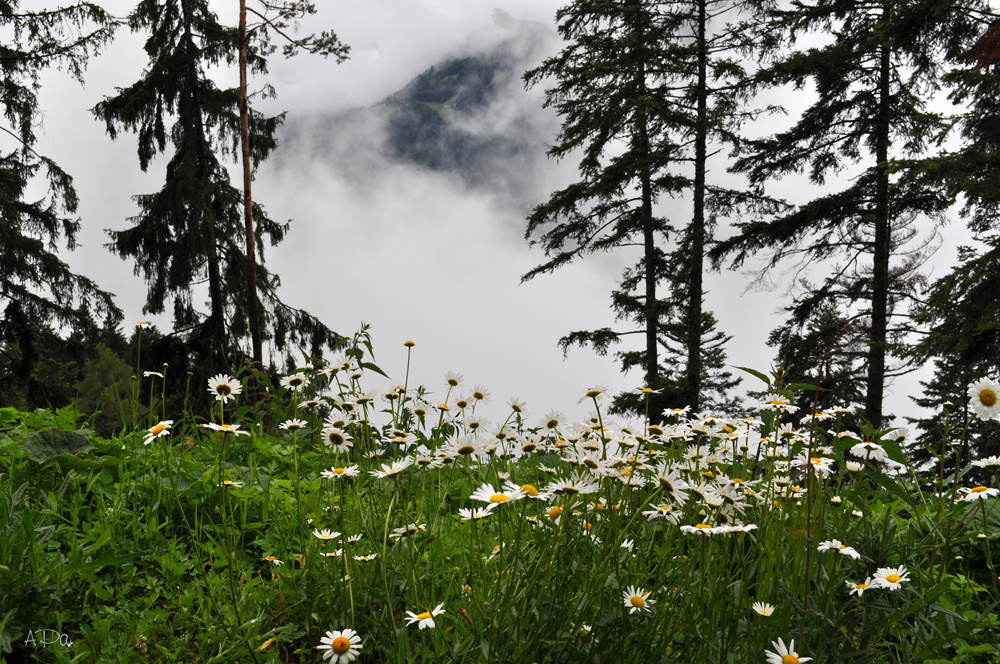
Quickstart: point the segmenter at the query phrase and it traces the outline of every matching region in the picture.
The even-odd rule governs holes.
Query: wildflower
[[[454,372],[450,371],[446,373],[445,379],[448,385],[453,388],[461,386],[465,378],[461,374]]]
[[[849,461],[849,460],[845,462],[845,466],[848,471],[852,473],[857,473],[861,472],[863,468],[863,464],[855,461]]]
[[[242,488],[242,484],[238,482],[229,480],[224,480],[219,484],[228,488]]]
[[[841,554],[849,556],[855,559],[859,559],[860,555],[854,548],[843,544],[838,540],[823,541],[817,546],[817,551],[838,550]]]
[[[426,530],[426,524],[419,524],[414,523],[397,528],[388,536],[394,539],[400,540],[414,535],[418,532]]]
[[[346,544],[350,545],[355,544],[363,538],[364,534],[358,534],[354,535],[348,536],[346,540]]]
[[[878,462],[885,461],[888,456],[884,448],[880,445],[869,441],[865,441],[850,448],[850,453],[856,457],[873,460]]]
[[[477,520],[488,517],[496,504],[493,503],[482,508],[476,508],[468,509],[460,508],[459,512],[462,521]]]
[[[415,342],[411,340],[408,340],[404,342],[404,346],[408,348],[411,348],[415,346]]]
[[[896,568],[879,568],[874,575],[872,585],[879,587],[887,588],[894,591],[899,588],[903,581],[910,581],[907,570],[901,566]]]
[[[760,602],[754,602],[751,607],[753,611],[764,617],[770,617],[773,612],[775,607],[769,604]]]
[[[263,561],[267,561],[277,566],[283,565],[283,562],[274,556],[267,556],[260,559]]]
[[[970,489],[964,487],[959,489],[960,493],[964,494],[962,500],[967,501],[983,500],[1000,495],[1000,490],[993,488],[989,488],[985,486],[977,486]]]
[[[642,512],[643,515],[647,516],[648,520],[651,521],[658,518],[664,518],[676,525],[678,525],[680,513],[676,511],[674,507],[670,505],[659,505],[654,507],[654,509]]]
[[[629,586],[622,594],[623,601],[625,608],[629,609],[629,614],[640,613],[651,613],[651,607],[655,604],[655,600],[650,599],[651,592],[645,591],[634,586]]]
[[[347,451],[353,447],[353,440],[347,433],[340,428],[328,426],[322,430],[322,437],[324,445],[328,446],[338,453]]]
[[[764,651],[768,664],[800,664],[813,660],[809,657],[800,657],[794,650],[794,639],[790,641],[789,645],[786,647],[780,636],[777,641],[773,641],[772,644],[776,652]]]
[[[359,473],[358,467],[356,466],[331,468],[330,470],[324,470],[321,474],[323,478],[331,479],[353,477],[357,477]]]
[[[501,490],[494,490],[492,485],[484,483],[471,494],[470,499],[489,503],[496,505],[506,502],[511,502],[523,498],[526,494],[525,490],[519,486],[508,480]]]
[[[1000,457],[996,456],[991,456],[981,459],[972,461],[972,465],[982,468],[995,467],[1000,467]]]
[[[314,535],[318,538],[324,540],[331,540],[337,538],[341,536],[341,532],[335,532],[328,529],[321,530],[317,529],[314,529]]]
[[[426,611],[419,614],[415,614],[407,610],[407,616],[408,625],[417,624],[420,630],[437,627],[433,617],[444,613],[444,603],[437,606],[433,611]]]
[[[149,326],[149,323],[146,321],[137,321],[136,323],[135,321],[135,326],[140,329]]]
[[[352,557],[357,561],[368,562],[373,560],[377,557],[378,553],[374,553],[369,555],[362,555],[360,556],[356,555]]]
[[[578,401],[578,404],[590,399],[597,401],[603,400],[606,394],[608,388],[602,385],[595,385],[595,386],[588,388],[583,394]]]
[[[621,550],[632,552],[634,548],[634,540],[630,539],[626,539],[621,542],[620,547]]]
[[[308,425],[304,420],[298,419],[290,419],[285,421],[279,425],[279,429],[290,431],[296,431],[301,429]]]
[[[779,394],[771,393],[765,396],[763,401],[758,404],[758,408],[793,413],[799,408],[791,404],[789,399]]]
[[[391,464],[382,464],[381,470],[377,471],[369,471],[370,474],[380,479],[384,479],[396,475],[404,470],[412,464],[412,460],[408,458],[399,460]]]
[[[162,378],[164,377],[162,373],[154,371],[144,371],[143,373],[143,377],[157,376],[158,377]]]
[[[166,420],[158,423],[149,429],[143,442],[146,446],[158,437],[169,435],[169,427],[173,425],[173,420]]]
[[[235,380],[232,376],[222,374],[218,374],[208,380],[208,391],[214,395],[217,401],[221,401],[224,405],[230,399],[235,397],[241,394],[242,388],[241,384]]]
[[[520,486],[521,489],[527,497],[536,498],[540,498],[538,489],[534,486],[530,484],[524,484]]]
[[[593,493],[599,489],[599,485],[582,476],[577,475],[571,478],[563,480],[557,480],[551,483],[545,492],[550,495],[571,495]]]
[[[207,423],[201,425],[203,428],[207,428],[216,431],[231,433],[235,435],[249,436],[250,435],[248,431],[239,431],[240,425],[236,424],[223,424]]]
[[[1000,383],[984,378],[969,385],[968,392],[971,409],[975,411],[979,418],[984,421],[991,419],[1000,418],[1000,402],[998,402],[998,394],[1000,394]]]
[[[292,375],[284,377],[280,380],[280,385],[285,388],[290,389],[294,392],[299,392],[307,386],[309,382],[308,378],[302,374],[292,374]]]
[[[338,549],[328,552],[320,552],[320,555],[327,557],[340,557],[343,553],[343,549]]]
[[[477,402],[489,403],[492,395],[488,389],[479,385],[475,385],[472,392],[471,397]]]
[[[560,411],[550,411],[541,418],[540,422],[540,426],[545,429],[551,430],[555,430],[565,423],[565,417]]]
[[[688,494],[684,492],[692,487],[682,479],[677,471],[669,468],[668,464],[664,462],[656,469],[658,483],[661,489],[670,494],[673,499],[680,505],[684,505],[688,499]]]
[[[711,536],[713,534],[722,533],[723,531],[708,524],[703,524],[701,523],[694,526],[689,526],[685,525],[680,527],[681,531],[690,534],[698,534],[707,536]]]
[[[323,655],[323,660],[330,660],[332,664],[349,664],[355,660],[360,653],[362,646],[362,640],[358,633],[351,629],[346,629],[342,631],[328,631],[325,636],[320,639],[321,643],[316,649],[322,651],[326,651]]]
[[[861,597],[866,589],[867,590],[876,587],[872,577],[869,577],[865,582],[856,584],[849,581],[845,581],[846,585],[851,589],[850,594]]]
[[[857,510],[852,510],[852,516],[859,518],[863,517],[863,513],[861,511]]]

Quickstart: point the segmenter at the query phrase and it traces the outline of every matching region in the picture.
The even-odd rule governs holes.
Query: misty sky
[[[396,381],[402,381],[406,357],[404,340],[416,341],[410,380],[443,397],[444,372],[453,370],[493,391],[489,412],[495,422],[506,416],[506,400],[515,395],[526,401],[532,420],[555,408],[574,418],[587,413],[577,396],[593,384],[605,384],[613,392],[642,385],[638,371],[622,376],[612,357],[600,358],[588,349],[573,349],[565,361],[555,343],[567,332],[615,325],[609,297],[631,255],[595,255],[522,285],[519,277],[545,258],[523,240],[526,208],[490,190],[471,190],[453,177],[387,161],[363,180],[349,175],[355,154],[335,155],[336,167],[297,146],[280,152],[259,170],[253,194],[275,220],[295,220],[284,244],[266,251],[266,265],[282,277],[281,297],[289,304],[306,309],[343,334],[350,334],[364,321],[373,325],[377,361]],[[351,60],[341,65],[305,54],[288,61],[275,54],[267,81],[275,87],[279,97],[255,104],[266,113],[288,111],[288,125],[314,122],[335,112],[375,104],[448,55],[469,53],[500,38],[491,16],[497,6],[519,19],[538,21],[554,28],[554,14],[562,2],[551,0],[368,0],[364,3],[321,0],[319,13],[303,25],[303,33],[331,28],[352,47]],[[123,132],[113,143],[88,110],[104,97],[138,79],[146,59],[141,49],[144,36],[121,31],[113,45],[90,63],[83,89],[60,71],[45,73],[40,103],[45,118],[37,148],[73,176],[80,197],[81,247],[63,255],[73,268],[114,293],[129,322],[141,319],[146,286],[129,265],[105,251],[106,229],[123,229],[136,210],[129,197],[161,188],[166,157],[159,158],[146,174],[139,170],[134,136]],[[719,318],[721,330],[735,336],[728,346],[730,363],[767,370],[774,354],[764,343],[769,331],[781,323],[776,309],[785,301],[786,280],[776,290],[744,292],[748,277],[725,271],[706,278],[707,306]],[[509,113],[531,111],[536,127],[558,129],[557,117],[541,108],[543,88],[534,88],[493,112],[489,122],[501,127]],[[537,190],[548,193],[573,181],[576,163],[546,161],[539,148]],[[807,94],[778,90],[760,103],[784,103],[790,115],[767,120],[754,130],[764,134],[787,126],[809,102]],[[957,244],[968,243],[965,227],[956,215],[945,231],[945,246],[932,260],[935,277],[945,273]],[[904,395],[915,390],[915,378],[909,377],[888,388],[886,410],[902,416],[916,412]],[[801,203],[820,194],[801,178],[788,178],[769,192]],[[659,213],[683,223],[689,203],[662,200]],[[236,23],[237,1],[213,3],[223,23]],[[237,85],[238,72],[234,69],[213,72],[220,87]],[[132,2],[103,3],[117,15],[126,15]],[[710,177],[724,175],[722,158],[711,165]],[[366,387],[381,389],[388,382],[376,376]],[[170,317],[154,319],[164,331],[170,329]],[[726,184],[738,186],[739,178],[725,174]],[[748,377],[743,385],[757,389],[757,380]],[[250,86],[258,90],[265,81],[257,79]]]

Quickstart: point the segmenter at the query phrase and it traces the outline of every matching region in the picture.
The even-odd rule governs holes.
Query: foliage
[[[154,156],[166,150],[168,138],[175,149],[167,165],[166,182],[159,192],[134,197],[140,210],[129,229],[111,232],[111,248],[118,256],[135,260],[135,271],[147,280],[146,313],[162,313],[172,297],[175,327],[182,345],[164,343],[154,349],[162,363],[191,366],[200,382],[217,372],[232,370],[228,363],[250,334],[248,295],[245,287],[248,268],[242,212],[243,193],[231,184],[229,174],[220,157],[238,154],[239,128],[238,89],[219,89],[205,72],[210,67],[236,62],[235,30],[220,25],[205,0],[147,0],[139,4],[128,20],[133,30],[150,32],[145,48],[151,62],[140,80],[97,105],[92,112],[104,121],[112,139],[122,128],[137,132],[139,164],[145,171]],[[335,346],[340,337],[308,313],[288,306],[277,297],[278,278],[259,264],[256,279],[263,298],[266,336],[280,353],[287,347],[304,347],[316,354]],[[252,112],[250,119],[253,140],[252,161],[255,169],[277,145],[275,133],[284,116],[268,118]],[[265,237],[274,245],[283,239],[289,225],[275,222],[256,206],[256,250],[262,258]],[[206,316],[197,310],[192,300],[192,288],[207,280],[211,310]],[[265,44],[247,51],[251,72],[266,73]]]
[[[731,26],[712,36],[705,33],[710,14],[723,13],[728,5],[723,1],[658,3],[635,0],[619,4],[580,0],[558,11],[559,31],[568,46],[523,76],[528,86],[553,77],[556,85],[546,91],[546,106],[554,107],[562,118],[561,133],[547,154],[558,159],[581,149],[580,181],[554,193],[529,216],[526,238],[552,224],[538,239],[549,260],[525,274],[522,281],[552,271],[587,253],[632,247],[641,248],[640,260],[625,272],[612,298],[617,319],[634,325],[630,330],[575,331],[559,341],[564,350],[573,344],[590,345],[601,355],[626,335],[642,335],[644,351],[618,353],[624,370],[641,365],[648,388],[681,389],[683,403],[698,410],[704,396],[701,382],[708,353],[702,349],[706,327],[702,309],[703,258],[717,218],[745,207],[771,209],[776,205],[756,191],[730,190],[705,182],[708,140],[731,144],[739,140],[733,131],[752,113],[741,110],[750,86],[741,66],[726,53],[745,45]],[[678,227],[655,214],[653,207],[662,196],[679,196],[688,191],[693,197],[694,211],[691,223]],[[660,376],[659,349],[673,350],[664,337],[684,340],[681,357],[683,379]],[[674,234],[678,242],[670,253],[662,246]],[[688,326],[682,336],[673,330],[680,320]],[[661,284],[668,285],[668,296],[657,295]],[[694,177],[684,171],[693,162]],[[650,415],[658,420],[659,407]]]
[[[65,67],[80,82],[88,56],[110,40],[115,25],[111,15],[89,1],[45,11],[21,11],[18,0],[5,0],[0,3],[0,25],[5,33],[0,72],[0,105],[11,129],[1,128],[21,145],[18,149],[0,153],[0,307],[4,308],[0,342],[5,361],[17,353],[16,385],[8,384],[8,389],[29,391],[35,355],[30,338],[35,327],[54,323],[78,330],[88,325],[91,312],[120,318],[121,314],[110,295],[86,277],[73,273],[55,251],[64,237],[68,249],[74,249],[80,222],[72,218],[79,204],[71,177],[50,158],[33,151],[42,113],[37,105],[41,71],[51,66]],[[43,178],[48,189],[40,200],[26,200],[30,185]]]
[[[299,661],[315,659],[324,632],[352,628],[362,636],[359,661],[555,662],[646,662],[654,652],[665,662],[761,662],[779,637],[803,656],[826,662],[970,662],[997,657],[997,542],[1000,537],[1000,499],[970,500],[957,478],[943,479],[928,491],[907,477],[908,460],[893,436],[837,412],[820,428],[787,426],[782,412],[769,406],[756,422],[682,416],[655,428],[616,422],[602,414],[605,395],[590,391],[591,415],[579,426],[549,418],[533,426],[516,408],[494,430],[479,429],[489,396],[485,388],[464,389],[462,378],[451,374],[441,414],[405,378],[378,399],[367,385],[378,369],[363,331],[327,369],[300,369],[269,389],[267,401],[218,404],[209,418],[240,426],[249,436],[210,430],[186,419],[158,428],[154,418],[110,441],[77,429],[78,413],[0,409],[0,581],[13,591],[0,595],[0,656],[16,661]],[[34,439],[74,440],[74,453],[27,455]],[[66,635],[72,646],[38,643],[42,628]],[[433,628],[417,629],[416,620],[440,605]],[[482,520],[463,520],[460,509],[489,509]],[[257,426],[263,407],[283,428]],[[765,375],[752,370],[772,390],[792,394]],[[849,591],[869,579],[860,597]]]
[[[912,221],[920,214],[939,222],[952,200],[943,189],[918,186],[909,178],[890,180],[889,157],[923,154],[928,138],[942,125],[939,118],[925,110],[929,92],[941,86],[937,58],[941,51],[951,52],[973,35],[970,13],[980,7],[978,2],[933,4],[903,0],[837,3],[822,0],[771,11],[771,20],[760,27],[762,44],[773,49],[757,79],[771,86],[814,84],[818,97],[789,130],[747,144],[733,169],[747,173],[754,184],[793,173],[806,173],[811,183],[824,186],[828,177],[842,171],[846,163],[867,164],[845,189],[819,197],[771,220],[738,223],[739,233],[715,246],[711,253],[715,261],[732,254],[735,267],[762,250],[769,253],[764,271],[786,261],[797,261],[796,273],[813,263],[838,261],[824,266],[824,278],[818,285],[803,284],[803,294],[795,301],[796,323],[806,322],[814,308],[830,300],[869,321],[865,411],[867,419],[880,424],[887,356],[896,355],[907,330],[902,307],[920,285],[919,270],[931,246],[929,241],[906,247],[916,234]],[[831,38],[819,47],[802,43],[804,35],[820,30]],[[892,265],[893,254],[901,259]]]

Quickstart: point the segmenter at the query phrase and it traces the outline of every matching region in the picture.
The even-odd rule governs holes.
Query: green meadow
[[[753,370],[767,395],[744,420],[678,410],[659,423],[610,417],[603,387],[582,387],[578,413],[570,416],[506,400],[450,371],[435,385],[409,385],[410,341],[392,379],[375,363],[367,333],[361,332],[326,366],[306,366],[272,384],[265,374],[214,377],[207,385],[188,383],[190,393],[211,390],[215,406],[207,412],[162,412],[165,367],[135,379],[130,413],[149,413],[109,439],[87,430],[88,417],[71,407],[31,412],[0,408],[0,627],[4,662],[635,662],[639,663],[988,662],[998,661],[997,477],[1000,458],[967,459],[960,430],[941,441],[936,467],[917,469],[908,460],[906,430],[873,430],[846,405],[794,420],[788,414],[814,397],[807,386],[784,386]],[[980,380],[970,400],[983,419],[996,418],[995,383]]]

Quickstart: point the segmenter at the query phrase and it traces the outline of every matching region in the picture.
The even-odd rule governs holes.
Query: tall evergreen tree
[[[811,182],[822,186],[830,174],[841,172],[847,162],[866,166],[844,190],[822,196],[774,219],[740,224],[738,234],[714,247],[711,254],[715,262],[733,254],[735,267],[757,252],[771,251],[766,270],[788,259],[799,259],[802,265],[840,257],[829,276],[802,296],[795,304],[805,321],[809,310],[832,298],[869,319],[865,414],[875,425],[881,424],[886,360],[896,333],[902,333],[906,327],[895,323],[906,315],[902,302],[913,290],[896,278],[898,272],[912,276],[912,270],[895,270],[890,256],[905,249],[895,228],[921,214],[940,221],[951,200],[942,190],[916,186],[910,178],[890,179],[889,157],[923,152],[926,138],[940,123],[924,108],[928,93],[939,87],[940,51],[949,47],[969,27],[962,2],[937,3],[918,0],[818,0],[795,3],[789,10],[774,10],[762,33],[767,46],[776,47],[788,39],[795,46],[804,34],[812,32],[830,36],[827,44],[781,55],[757,74],[760,81],[772,85],[815,83],[816,99],[790,130],[750,144],[734,167],[758,184],[791,173],[807,171]]]
[[[40,332],[51,324],[82,331],[91,327],[90,311],[96,311],[117,321],[121,316],[110,295],[88,278],[75,274],[58,255],[58,245],[64,237],[67,249],[74,249],[80,224],[73,216],[79,203],[71,178],[53,160],[34,151],[41,112],[38,103],[40,73],[49,66],[65,67],[80,83],[88,55],[111,39],[115,25],[111,16],[95,4],[84,2],[45,11],[21,11],[19,0],[0,0],[0,26],[4,35],[0,48],[0,101],[8,127],[1,127],[9,145],[0,152],[0,311],[0,373],[5,376],[6,393],[14,388],[11,379],[29,387]],[[30,183],[42,175],[48,183],[47,193],[39,200],[25,200]]]
[[[917,465],[928,469],[935,456],[941,455],[953,465],[959,447],[945,443],[958,440],[968,425],[968,445],[962,453],[962,466],[977,456],[1000,455],[995,423],[981,423],[968,408],[967,389],[972,382],[984,377],[1000,380],[1000,290],[995,285],[1000,272],[1000,235],[994,234],[984,238],[985,249],[978,251],[965,246],[960,249],[958,263],[951,272],[935,282],[917,313],[916,319],[929,328],[929,333],[913,350],[919,360],[934,360],[934,376],[923,384],[923,394],[913,399],[916,404],[930,411],[930,416],[910,419],[918,430],[911,456]]]
[[[916,320],[928,327],[928,333],[912,352],[917,360],[934,362],[934,376],[923,385],[924,393],[913,401],[931,412],[928,416],[912,419],[919,433],[910,452],[915,461],[931,472],[936,458],[942,456],[950,468],[960,450],[951,444],[968,425],[969,447],[962,452],[962,465],[976,456],[1000,455],[994,428],[975,419],[966,408],[968,384],[983,377],[1000,379],[1000,289],[995,288],[1000,272],[1000,155],[1000,18],[982,8],[970,14],[980,23],[978,32],[955,44],[950,55],[951,71],[943,78],[951,89],[951,100],[966,107],[948,128],[958,127],[961,143],[958,149],[925,159],[899,162],[896,167],[925,187],[944,185],[950,193],[963,199],[962,215],[981,242],[981,248],[961,247],[958,262],[948,274],[937,280],[916,312]],[[942,406],[950,400],[952,407]]]
[[[145,311],[161,314],[172,296],[176,329],[185,333],[190,352],[208,360],[191,363],[202,372],[229,370],[229,364],[250,332],[251,298],[245,288],[248,271],[254,271],[263,296],[266,333],[280,351],[289,343],[308,347],[313,354],[320,353],[324,344],[332,348],[340,338],[312,316],[283,304],[275,293],[279,280],[262,266],[250,267],[243,245],[242,192],[230,183],[229,175],[219,157],[237,153],[240,137],[239,88],[219,89],[206,74],[206,67],[236,63],[238,42],[236,30],[220,25],[206,0],[142,0],[128,20],[133,31],[149,31],[145,49],[151,61],[141,80],[95,106],[93,113],[105,122],[112,139],[122,128],[137,132],[140,167],[146,170],[155,155],[166,150],[168,138],[175,149],[167,165],[165,186],[158,192],[134,197],[140,211],[129,229],[111,232],[111,249],[121,257],[136,259],[135,272],[144,274],[148,287]],[[259,164],[276,146],[275,132],[283,117],[266,118],[255,113],[250,116],[253,164]],[[289,225],[274,222],[257,206],[256,251],[263,255],[264,237],[275,244],[283,239]],[[192,303],[192,288],[207,281],[210,313],[202,315]],[[266,73],[266,59],[253,47],[247,52],[251,70]]]
[[[717,216],[730,214],[740,206],[767,203],[754,191],[733,191],[711,185],[706,178],[710,142],[734,143],[734,130],[748,114],[740,109],[747,88],[741,67],[734,60],[718,55],[742,45],[737,31],[728,27],[712,36],[708,24],[733,6],[722,0],[667,3],[633,0],[618,2],[579,0],[558,11],[559,31],[569,46],[524,76],[529,86],[551,76],[557,84],[546,91],[546,103],[564,117],[560,135],[548,154],[560,159],[581,148],[580,181],[555,193],[528,217],[527,239],[546,225],[555,224],[538,238],[550,260],[524,275],[523,281],[557,268],[586,253],[632,246],[642,247],[638,264],[626,271],[612,301],[618,319],[634,322],[638,330],[573,332],[559,342],[564,349],[573,344],[591,345],[601,354],[627,334],[643,334],[645,351],[618,353],[624,369],[642,366],[647,387],[664,388],[672,398],[660,397],[656,406],[684,404],[701,407],[706,320],[702,307],[704,256]],[[666,383],[659,366],[661,339],[679,321],[685,321],[683,371]],[[693,199],[692,221],[677,228],[654,214],[653,206],[662,195],[677,196],[689,191]],[[670,253],[663,247],[673,233],[679,241]],[[666,298],[659,294],[664,281],[671,287]]]

